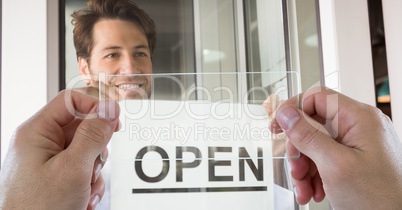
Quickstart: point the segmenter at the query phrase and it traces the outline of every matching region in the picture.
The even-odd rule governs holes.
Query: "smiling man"
[[[88,94],[98,96],[98,76],[101,72],[106,74],[104,82],[108,90],[105,94],[116,100],[149,98],[151,91],[151,84],[152,62],[151,58],[156,42],[156,28],[154,22],[144,11],[128,0],[87,0],[88,8],[77,11],[72,14],[74,27],[73,35],[77,56],[80,75],[88,86],[87,88],[81,89]]]

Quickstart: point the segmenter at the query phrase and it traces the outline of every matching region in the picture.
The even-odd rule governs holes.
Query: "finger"
[[[337,92],[332,90],[325,87],[315,87],[302,93],[297,96],[293,97],[282,103],[281,102],[281,107],[291,106],[296,107],[300,109],[305,113],[310,116],[312,116],[316,114],[320,116],[324,119],[331,120],[335,118],[338,113],[338,109],[339,105],[344,105],[350,103],[348,102],[349,98],[348,97],[341,95]],[[298,103],[298,101],[300,98],[302,102]],[[348,107],[347,105],[343,107]]]
[[[306,114],[311,115],[315,114],[316,113],[322,114],[326,114],[326,106],[328,101],[327,100],[327,96],[332,95],[338,95],[339,93],[325,87],[315,87],[313,88],[308,90],[281,103],[281,107],[288,106],[293,106],[303,110]],[[334,102],[338,103],[338,101],[330,101],[330,103]],[[332,110],[331,113],[335,113]],[[321,115],[324,116],[326,115]]]
[[[282,104],[283,107],[290,106],[297,107],[307,114],[315,119],[319,119],[313,115],[317,115],[321,118],[320,122],[323,124],[327,123],[327,127],[331,127],[330,134],[334,137],[343,138],[346,133],[357,124],[362,123],[357,120],[365,118],[365,112],[361,110],[367,110],[368,106],[354,100],[337,92],[325,87],[316,87],[311,89],[310,89],[296,97],[291,98]],[[298,107],[298,98],[301,98],[302,102],[300,103],[301,107]],[[354,114],[353,118],[350,117],[350,113]]]
[[[70,168],[80,167],[76,170],[84,170],[81,167],[86,165],[92,174],[95,160],[105,149],[113,133],[117,129],[119,122],[118,118],[119,112],[119,107],[117,103],[113,101],[107,100],[105,101],[100,101],[98,106],[93,111],[99,116],[98,118],[84,119],[77,128],[76,132],[70,145],[67,149],[63,151],[64,156],[61,158],[67,158]]]
[[[96,117],[95,109],[100,101],[97,98],[89,96],[88,95],[71,90],[65,90],[59,94],[41,110],[41,117],[46,121],[53,121],[61,127],[64,127],[77,117],[84,118],[92,117]]]
[[[75,134],[76,130],[81,122],[83,121],[81,120],[83,119],[77,118],[62,128],[63,132],[65,136],[65,148],[63,149],[67,148],[70,144]]]
[[[310,161],[308,157],[304,155],[301,154],[300,158],[298,158],[290,159],[291,167],[291,176],[295,179],[300,180],[302,179],[308,174],[310,165]]]
[[[43,153],[39,154],[32,152],[30,153],[38,156],[43,155],[45,160],[46,160],[63,150],[67,146],[69,142],[66,142],[65,134],[63,128],[71,123],[78,118],[92,115],[93,117],[97,116],[96,113],[90,113],[98,103],[98,99],[75,91],[67,90],[59,93],[56,97],[40,110],[40,111],[19,127],[20,133],[33,134],[36,136],[30,136],[31,141],[21,143],[27,144],[28,143],[33,144],[37,147],[45,150],[48,154]],[[21,139],[27,139],[26,137]]]
[[[62,128],[63,132],[65,136],[65,147],[64,149],[68,147],[70,144],[76,132],[76,130],[82,121],[84,119],[76,118],[70,123]],[[119,124],[115,131],[117,131],[121,129],[121,123],[119,120]]]
[[[317,165],[321,165],[323,166],[330,163],[335,157],[336,159],[336,154],[342,154],[338,152],[344,148],[339,144],[332,138],[328,134],[325,128],[319,123],[315,121],[294,107],[287,106],[279,109],[277,113],[277,120],[279,124],[285,131],[290,141],[299,151],[307,156],[313,160]]]
[[[269,128],[272,133],[277,134],[282,133],[283,131],[279,124],[278,123],[276,119],[277,118],[273,118],[271,121]]]
[[[101,199],[102,199],[105,192],[105,183],[102,174],[101,174],[99,178],[96,182],[91,185],[91,194],[87,209],[92,210],[96,209],[96,207],[99,203]]]
[[[93,174],[92,175],[92,179],[91,183],[95,183],[99,177],[101,173],[101,170],[105,164],[108,156],[108,150],[106,147],[105,150],[99,155],[95,161],[94,166]]]
[[[314,191],[312,187],[311,181],[311,177],[308,175],[306,175],[303,179],[299,180],[297,180],[293,179],[294,189],[296,197],[297,202],[301,205],[305,205],[306,204],[310,201],[313,196]]]
[[[75,91],[87,94],[88,95],[98,98],[99,98],[99,88],[97,87],[89,86],[85,86],[87,87],[75,88],[74,91]]]
[[[300,158],[302,154],[297,149],[287,138],[286,153],[287,157],[289,160],[296,159]],[[287,135],[285,134],[283,133],[283,135]]]
[[[309,168],[308,172],[311,177],[313,177],[318,171],[318,170],[314,162],[308,158],[309,160]]]
[[[276,119],[277,118],[273,118],[269,127],[270,131],[275,134],[278,134],[283,132],[283,130],[278,123]],[[323,125],[325,125],[327,121],[326,119],[322,117],[317,114],[313,114],[309,116],[311,117],[311,118]]]
[[[321,177],[319,173],[318,172],[313,176],[312,180],[312,184],[314,193],[313,197],[314,201],[319,202],[321,202],[325,197],[325,192],[323,188],[323,185]]]
[[[274,113],[279,105],[279,98],[276,94],[272,94],[267,97],[267,98],[263,103],[263,105],[268,114],[268,116],[270,119],[274,118]]]
[[[119,98],[119,95],[118,88],[116,88],[115,80],[114,76],[108,75],[104,75],[99,77],[100,81],[96,81],[96,85],[99,86],[96,88],[98,91],[99,98],[104,100],[106,99],[118,101],[122,99]]]

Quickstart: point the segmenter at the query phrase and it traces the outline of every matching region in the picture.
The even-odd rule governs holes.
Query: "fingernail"
[[[287,130],[291,129],[296,122],[300,119],[300,115],[298,111],[295,109],[291,107],[286,107],[279,110],[276,116],[277,121],[282,128],[282,129]]]
[[[98,204],[100,200],[100,197],[98,195],[95,195],[91,198],[90,203],[91,207],[92,205],[92,209],[95,209]]]
[[[117,131],[121,130],[122,126],[122,124],[120,120],[119,121],[118,125],[115,131],[117,132]]]
[[[106,162],[108,157],[108,150],[106,147],[105,150],[101,153],[100,157],[101,161]]]
[[[281,133],[283,132],[282,128],[276,123],[278,122],[273,122],[271,125],[271,131],[276,134]]]
[[[117,103],[111,100],[104,100],[100,101],[96,110],[97,113],[99,117],[107,120],[112,121],[118,116],[119,111],[119,107]]]
[[[100,175],[102,167],[101,164],[98,164],[95,170],[95,177],[94,181],[95,183],[98,179]]]
[[[295,186],[294,185],[293,190],[296,198],[297,198],[299,193],[298,190],[299,189]]]

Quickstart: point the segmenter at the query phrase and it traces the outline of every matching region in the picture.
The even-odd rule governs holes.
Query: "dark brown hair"
[[[93,45],[93,29],[95,24],[102,19],[117,19],[131,22],[141,27],[146,35],[151,54],[152,54],[156,44],[156,27],[153,21],[144,10],[140,9],[136,4],[128,0],[87,0],[88,8],[83,9],[76,11],[72,14],[73,19],[72,24],[74,25],[73,36],[74,45],[76,50],[77,56],[85,59],[89,58]]]

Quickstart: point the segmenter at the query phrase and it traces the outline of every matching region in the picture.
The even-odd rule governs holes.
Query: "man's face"
[[[151,76],[126,76],[129,74],[152,74],[152,68],[151,55],[147,39],[141,27],[128,21],[116,20],[101,20],[94,25],[93,34],[93,46],[90,57],[88,61],[79,57],[79,67],[81,75],[95,75],[89,81],[90,86],[98,87],[96,75],[102,72],[106,74],[106,84],[109,88],[106,94],[114,94],[113,98],[117,100],[128,99],[134,99],[149,98],[151,90]],[[118,76],[107,76],[108,75],[120,75]]]

